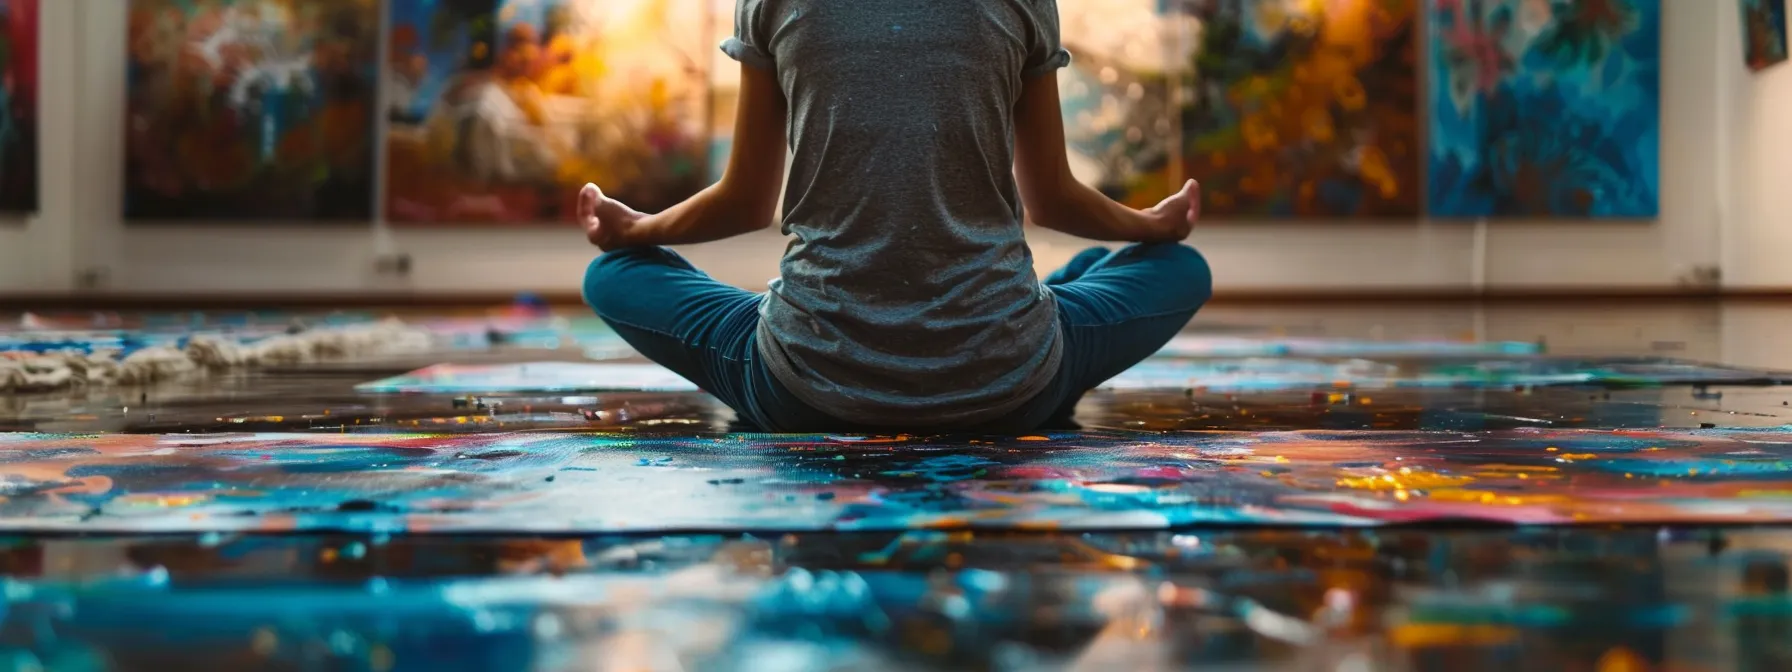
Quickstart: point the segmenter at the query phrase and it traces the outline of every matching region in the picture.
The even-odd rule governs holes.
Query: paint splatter
[[[608,532],[695,529],[778,530],[900,530],[941,527],[1097,529],[1109,527],[1158,528],[1205,523],[1375,526],[1380,524],[1469,519],[1518,524],[1619,523],[1755,523],[1792,521],[1792,430],[1519,430],[1478,432],[1090,432],[1019,445],[1001,440],[914,437],[874,441],[818,436],[739,435],[680,437],[533,434],[405,435],[0,435],[0,451],[18,458],[0,465],[8,497],[0,506],[0,525],[26,531],[406,531]]]

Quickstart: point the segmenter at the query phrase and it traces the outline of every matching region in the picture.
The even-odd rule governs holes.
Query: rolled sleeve
[[[732,59],[748,67],[764,70],[775,70],[775,61],[772,54],[767,24],[768,18],[764,0],[738,0],[736,4],[734,34],[720,45],[721,50]]]
[[[1065,49],[1060,47],[1043,61],[1029,64],[1022,72],[1024,78],[1032,78],[1052,73],[1069,65],[1072,61],[1072,55]]]
[[[720,44],[721,51],[734,60],[752,68],[764,70],[775,70],[774,62],[770,54],[760,48],[747,43],[738,37],[729,37]]]
[[[1022,71],[1023,77],[1030,78],[1054,72],[1069,65],[1071,61],[1071,55],[1063,46],[1061,40],[1060,16],[1056,0],[1034,0],[1029,6],[1032,10],[1032,23],[1026,59]]]

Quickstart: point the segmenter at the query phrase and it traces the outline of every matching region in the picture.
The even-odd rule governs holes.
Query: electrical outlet
[[[413,264],[411,256],[405,253],[382,255],[376,258],[376,271],[380,274],[401,277],[408,277],[412,270]]]
[[[76,277],[76,286],[82,290],[95,290],[103,288],[109,280],[109,269],[102,267],[93,267],[81,271]]]
[[[1700,289],[1714,289],[1720,286],[1722,281],[1722,273],[1720,267],[1713,265],[1694,265],[1679,277],[1679,284],[1684,287]]]

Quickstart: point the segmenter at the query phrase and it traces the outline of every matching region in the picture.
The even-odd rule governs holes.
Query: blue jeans
[[[960,431],[976,433],[1018,433],[1068,422],[1085,393],[1152,355],[1180,331],[1211,296],[1212,278],[1207,262],[1196,250],[1181,244],[1141,244],[1111,252],[1099,247],[1086,250],[1044,281],[1056,298],[1064,342],[1060,368],[1046,390],[1007,416],[978,427],[865,427],[839,420],[800,401],[768,371],[757,354],[760,296],[715,280],[669,249],[637,248],[604,253],[589,266],[583,290],[586,303],[627,342],[643,355],[685,377],[735,411],[742,422],[766,432],[895,432]]]

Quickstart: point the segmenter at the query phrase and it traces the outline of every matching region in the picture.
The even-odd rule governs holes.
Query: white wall
[[[123,226],[121,219],[125,0],[57,0],[44,3],[45,131],[45,211],[23,228],[0,223],[0,292],[67,290],[81,270],[96,267],[108,270],[107,291],[150,293],[571,290],[593,253],[571,225],[522,229],[386,231],[380,226]],[[1662,216],[1658,223],[1496,222],[1486,227],[1484,260],[1478,261],[1475,227],[1463,223],[1381,224],[1327,223],[1284,225],[1209,223],[1191,239],[1212,261],[1221,290],[1468,287],[1481,275],[1489,287],[1669,286],[1694,266],[1730,262],[1739,269],[1767,269],[1776,250],[1792,252],[1792,229],[1738,248],[1731,236],[1720,254],[1719,214],[1732,198],[1714,176],[1729,168],[1718,101],[1726,95],[1726,63],[1741,68],[1735,3],[1706,0],[1664,0]],[[1792,169],[1792,69],[1774,74],[1781,96],[1766,96],[1769,77],[1756,81],[1748,146],[1764,150],[1738,165],[1748,179],[1789,181]],[[774,275],[782,241],[773,231],[686,250],[695,262],[728,282],[757,288]],[[1792,189],[1759,191],[1744,212],[1768,212],[1791,229]],[[1041,267],[1056,266],[1082,246],[1064,237],[1041,233],[1033,238]],[[383,251],[409,253],[415,269],[407,279],[380,278],[374,271],[374,258]],[[1792,264],[1777,273],[1749,270],[1741,276],[1765,284],[1792,285]],[[1764,227],[1773,216],[1749,222]]]
[[[1732,152],[1728,162],[1734,169],[1730,192],[1736,206],[1729,226],[1725,228],[1723,251],[1727,283],[1739,287],[1792,287],[1792,61],[1758,73],[1750,73],[1738,62],[1725,72],[1734,107],[1726,112],[1723,119],[1735,130],[1729,134],[1727,148]],[[1735,35],[1732,43],[1740,45],[1740,26],[1738,22],[1724,26]]]

